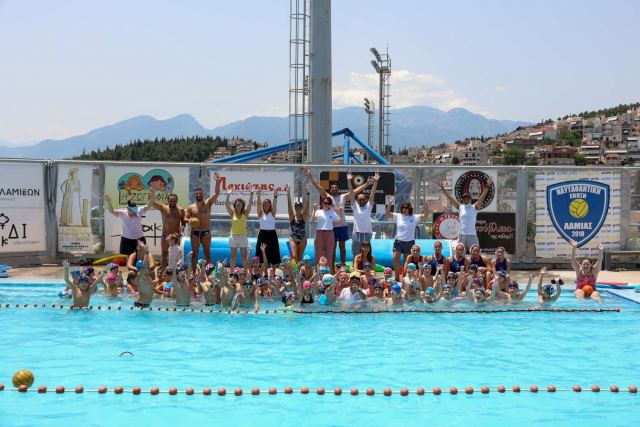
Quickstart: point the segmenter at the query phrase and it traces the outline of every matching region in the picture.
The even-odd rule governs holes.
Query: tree
[[[537,166],[539,162],[539,161],[538,157],[534,155],[527,158],[525,162],[525,165],[532,166]]]
[[[581,153],[576,153],[575,158],[575,165],[579,166],[583,166],[587,165],[587,160],[585,156]]]
[[[511,147],[503,152],[505,166],[506,165],[521,165],[525,163],[526,159],[526,154],[524,150],[520,148],[515,147]]]
[[[455,155],[452,159],[452,164],[455,165],[459,165],[460,163],[460,161],[458,157],[456,156]]]

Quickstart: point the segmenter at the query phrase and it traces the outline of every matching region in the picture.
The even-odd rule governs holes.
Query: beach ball
[[[575,218],[583,218],[587,215],[589,211],[589,207],[587,203],[584,199],[574,199],[569,206],[569,211],[571,215]]]
[[[191,217],[190,222],[192,227],[198,227],[200,224],[200,220],[196,217],[192,218]]]
[[[23,369],[16,372],[13,376],[12,382],[15,387],[18,387],[22,385],[26,385],[27,387],[31,387],[34,382],[34,376],[32,372],[25,369]]]

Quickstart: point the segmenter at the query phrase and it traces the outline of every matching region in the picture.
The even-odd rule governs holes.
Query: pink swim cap
[[[106,275],[106,280],[110,282],[113,282],[117,280],[117,275],[114,273],[110,273]]]
[[[392,269],[389,267],[385,267],[383,271],[385,275],[386,274],[390,274],[393,273],[393,269]]]
[[[320,263],[324,263],[328,262],[328,261],[326,257],[322,256],[319,260]]]
[[[312,283],[309,281],[304,281],[303,284],[303,288],[306,289],[310,288],[312,287]]]

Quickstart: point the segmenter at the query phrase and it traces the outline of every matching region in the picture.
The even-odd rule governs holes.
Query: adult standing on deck
[[[199,256],[200,245],[201,243],[204,253],[205,265],[211,263],[210,251],[211,241],[210,223],[211,207],[217,200],[219,196],[222,178],[215,171],[214,176],[216,183],[214,194],[205,200],[202,188],[196,188],[194,191],[195,203],[191,205],[187,208],[185,217],[191,226],[191,233],[190,237],[191,247],[193,253],[192,262],[192,270],[196,272],[196,267]]]
[[[172,193],[167,196],[167,205],[157,201],[156,196],[155,189],[151,189],[150,194],[150,207],[156,209],[161,212],[162,222],[161,257],[160,269],[167,268],[167,262],[169,243],[168,237],[174,233],[181,237],[183,232],[183,227],[185,223],[185,210],[177,205],[178,201],[178,196]]]
[[[259,231],[256,244],[256,248],[260,248],[262,244],[266,244],[265,252],[258,254],[263,264],[268,263],[272,266],[278,266],[282,261],[281,257],[278,237],[276,229],[277,202],[278,192],[278,188],[274,188],[273,195],[273,202],[269,199],[262,199],[262,190],[258,187],[257,194],[257,213],[259,220]],[[284,189],[285,192],[289,190],[288,183]]]
[[[404,255],[405,259],[411,254],[411,250],[415,243],[415,229],[419,222],[424,220],[427,216],[427,205],[425,200],[422,214],[414,214],[412,204],[409,202],[402,203],[400,207],[400,213],[392,212],[390,205],[386,205],[386,214],[387,219],[394,219],[396,226],[396,234],[393,246],[393,261],[396,280],[400,282],[400,258]]]
[[[364,190],[370,183],[365,183],[355,189],[341,195],[339,188],[335,183],[331,185],[328,192],[319,184],[313,176],[311,170],[308,166],[304,171],[305,175],[309,177],[311,183],[315,186],[319,193],[324,205],[324,199],[328,197],[332,199],[333,202],[331,206],[332,210],[338,214],[340,218],[340,222],[334,224],[333,228],[335,243],[334,252],[339,246],[341,264],[346,265],[346,243],[349,239],[348,229],[348,225],[345,218],[345,208],[346,200],[350,200],[353,196],[353,194],[357,194]],[[334,255],[333,259],[336,260]]]
[[[354,191],[352,185],[353,175],[350,173],[347,174],[348,190],[347,196],[351,203],[354,221],[352,237],[352,254],[354,258],[361,252],[361,246],[363,242],[370,242],[373,234],[371,217],[377,186],[379,179],[379,174],[376,172],[374,176],[370,177],[365,186],[372,185],[371,191],[368,198],[362,191]]]
[[[476,232],[477,211],[483,203],[487,195],[492,184],[492,177],[488,177],[485,187],[480,195],[479,199],[473,204],[470,192],[465,192],[462,196],[462,203],[460,204],[444,187],[442,182],[437,183],[440,189],[453,206],[458,206],[458,211],[459,221],[461,226],[458,241],[464,244],[467,249],[474,245],[478,245],[479,241]]]
[[[119,253],[127,256],[136,251],[138,240],[146,243],[142,227],[141,218],[150,207],[149,203],[141,208],[138,208],[137,204],[129,199],[126,209],[113,209],[111,198],[107,193],[104,197],[106,204],[106,210],[115,216],[119,218],[122,228],[120,245],[119,249]]]

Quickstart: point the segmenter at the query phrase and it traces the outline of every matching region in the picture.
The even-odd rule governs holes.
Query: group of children
[[[396,277],[393,269],[385,267],[380,277],[375,272],[375,257],[359,257],[349,272],[345,265],[337,264],[333,274],[326,258],[322,256],[316,266],[312,265],[310,256],[304,256],[299,265],[286,256],[278,267],[268,267],[263,261],[267,245],[263,243],[259,249],[263,257],[251,257],[251,246],[242,267],[230,268],[225,261],[206,265],[204,259],[192,264],[190,252],[185,263],[179,250],[170,250],[169,267],[162,269],[156,267],[145,243],[139,241],[137,250],[130,258],[128,265],[129,270],[124,281],[117,265],[111,264],[99,273],[92,267],[70,271],[69,262],[63,262],[66,287],[61,296],[73,297],[73,306],[87,307],[91,296],[102,286],[104,296],[115,297],[126,293],[136,297],[134,305],[138,307],[149,307],[154,297],[175,300],[176,306],[187,307],[195,300],[206,306],[217,306],[230,310],[251,310],[258,312],[261,301],[281,301],[285,307],[315,305],[347,304],[354,307],[399,306],[461,300],[473,304],[493,303],[504,304],[521,302],[529,291],[535,278],[532,273],[523,290],[510,276],[510,261],[505,257],[504,248],[498,248],[494,260],[481,255],[478,245],[472,246],[468,257],[463,244],[458,244],[452,257],[448,258],[441,255],[442,243],[438,241],[434,246],[434,256],[421,256],[419,246],[415,245],[406,260],[401,277]],[[599,261],[593,267],[588,259],[579,264],[575,261],[578,289],[573,293],[578,297],[600,299],[593,288],[599,269]],[[562,291],[562,281],[558,275],[548,284],[543,284],[546,267],[539,271],[537,283],[538,303],[552,303],[558,299]]]

